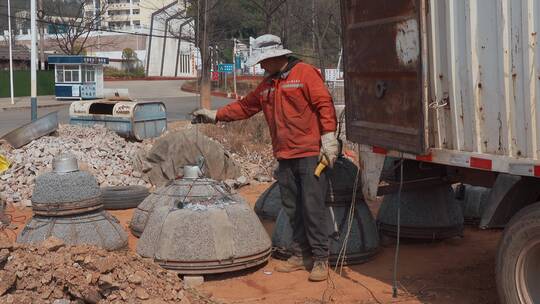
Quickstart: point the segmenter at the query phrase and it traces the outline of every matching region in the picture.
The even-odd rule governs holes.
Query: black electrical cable
[[[401,204],[401,196],[403,184],[403,156],[401,156],[400,165],[400,174],[398,194],[398,199],[397,222],[397,236],[395,254],[394,258],[393,275],[393,290],[392,294],[393,298],[397,298],[398,294],[398,282],[397,278],[398,264],[399,255],[400,239],[400,226]]]

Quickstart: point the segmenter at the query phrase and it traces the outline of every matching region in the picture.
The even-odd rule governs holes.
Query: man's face
[[[274,74],[279,72],[283,66],[285,61],[280,57],[272,57],[274,58],[269,58],[264,60],[260,62],[261,67],[269,74]]]

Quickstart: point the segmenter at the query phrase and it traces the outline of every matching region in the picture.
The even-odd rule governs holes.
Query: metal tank
[[[463,213],[464,221],[465,225],[478,226],[483,215],[486,207],[491,190],[490,188],[481,187],[461,184],[455,188],[456,198],[461,205]]]
[[[408,239],[431,240],[437,240],[459,236],[463,236],[463,226],[464,222],[462,210],[460,205],[454,197],[454,193],[451,185],[439,185],[431,188],[413,191],[401,192],[400,238]],[[377,222],[380,232],[394,238],[397,234],[398,194],[394,193],[395,194],[385,195],[377,216]]]
[[[17,237],[17,243],[39,243],[52,236],[61,239],[67,244],[72,245],[89,244],[112,250],[123,248],[127,245],[127,235],[116,218],[104,211],[101,196],[101,192],[97,182],[91,174],[79,170],[76,158],[71,154],[60,154],[53,159],[53,171],[42,174],[36,178],[32,198],[32,207],[34,215]]]
[[[228,194],[218,182],[210,179],[184,176],[182,180],[177,180],[159,190],[141,204],[146,210],[144,214],[141,210],[133,217],[141,220],[143,213],[145,218],[141,236],[137,246],[137,253],[146,258],[150,258],[163,267],[184,274],[205,274],[229,272],[252,267],[266,262],[271,255],[271,242],[263,226],[249,205],[239,197]]]

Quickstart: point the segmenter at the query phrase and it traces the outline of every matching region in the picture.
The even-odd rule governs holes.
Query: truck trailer
[[[402,192],[412,189],[429,191],[434,183],[464,183],[492,188],[479,226],[484,229],[504,228],[496,262],[496,281],[501,303],[540,303],[540,47],[538,43],[540,28],[540,0],[458,0],[454,1],[404,0],[341,0],[347,138],[359,144],[359,155],[362,171],[362,192],[369,200],[397,189],[394,185],[381,187],[380,180],[385,158],[394,157],[407,163],[407,168],[421,168],[407,173],[409,179],[399,181]],[[426,167],[437,170],[421,170]]]

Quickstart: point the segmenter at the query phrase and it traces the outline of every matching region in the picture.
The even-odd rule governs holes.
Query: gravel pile
[[[142,185],[148,186],[147,182],[142,179],[142,174],[134,170],[132,164],[133,156],[140,150],[146,148],[149,142],[129,142],[102,126],[85,127],[70,125],[60,125],[57,136],[48,136],[42,137],[19,149],[11,149],[8,144],[0,145],[0,153],[6,156],[12,163],[11,168],[0,176],[0,191],[8,203],[15,203],[21,206],[29,206],[35,177],[40,174],[51,169],[53,157],[62,152],[71,152],[77,157],[82,170],[87,170],[94,175],[101,186]]]
[[[50,237],[38,247],[14,244],[5,239],[0,239],[0,303],[51,303],[55,304],[66,303],[179,303],[183,304],[194,303],[211,303],[210,299],[205,299],[198,295],[194,291],[185,289],[183,283],[176,274],[165,270],[157,265],[130,252],[111,252],[90,246],[67,246],[61,241]]]

